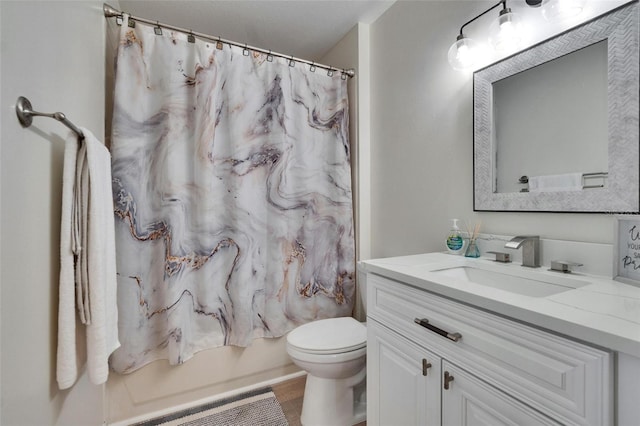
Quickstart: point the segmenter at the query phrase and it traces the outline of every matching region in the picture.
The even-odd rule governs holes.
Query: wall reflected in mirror
[[[492,83],[493,99],[494,127],[493,138],[496,172],[494,192],[505,193],[527,191],[527,183],[518,181],[522,177],[557,175],[571,173],[595,173],[608,171],[607,40],[594,44]]]

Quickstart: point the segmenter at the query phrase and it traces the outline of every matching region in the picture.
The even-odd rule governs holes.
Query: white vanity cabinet
[[[558,425],[558,423],[514,399],[462,369],[413,343],[373,321],[369,322],[368,339],[368,384],[368,425],[484,425],[488,426],[511,425]]]
[[[613,424],[613,357],[611,353],[434,294],[369,272],[367,276],[368,337],[367,348],[367,421],[369,425],[499,425],[504,424],[537,425],[573,424],[602,426]],[[461,337],[455,341],[416,323],[415,318],[428,320],[429,326],[453,337],[457,332]]]

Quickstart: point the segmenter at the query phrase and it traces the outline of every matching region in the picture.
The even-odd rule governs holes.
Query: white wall
[[[349,108],[353,203],[356,234],[356,260],[370,259],[371,239],[370,172],[370,69],[369,24],[359,23],[318,62],[344,69],[354,68],[356,72],[355,77],[351,78],[348,83],[350,104]],[[361,289],[358,285],[356,292],[356,302],[354,308],[354,318],[364,321],[366,316],[361,305]]]
[[[473,211],[472,144],[472,76],[452,70],[447,61],[447,50],[455,40],[461,25],[489,7],[493,2],[449,1],[398,1],[371,26],[371,132],[372,218],[371,237],[373,258],[443,250],[451,218],[482,222],[482,232],[502,235],[535,234],[545,238],[606,243],[612,243],[614,217],[597,214],[501,213],[488,212],[478,213]],[[602,8],[612,8],[621,2],[604,2]]]
[[[0,340],[2,352],[0,371],[2,387],[0,424],[9,425],[95,425],[103,423],[102,386],[92,386],[84,375],[72,390],[58,391],[55,377],[57,320],[57,288],[59,265],[59,235],[63,142],[69,132],[63,125],[47,118],[35,118],[32,128],[23,129],[17,121],[13,104],[20,95],[28,97],[36,110],[47,112],[62,111],[77,125],[86,127],[99,137],[104,136],[104,20],[101,1],[66,2],[56,1],[1,1],[0,6],[1,77],[0,198],[1,271],[0,276],[1,321]]]

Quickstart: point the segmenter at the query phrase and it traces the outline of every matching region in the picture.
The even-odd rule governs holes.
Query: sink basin
[[[587,285],[589,282],[560,276],[556,277],[547,276],[538,272],[529,272],[527,277],[495,271],[495,270],[481,268],[470,266],[458,266],[431,271],[440,276],[456,279],[503,290],[510,292],[533,297],[545,297],[571,290]]]

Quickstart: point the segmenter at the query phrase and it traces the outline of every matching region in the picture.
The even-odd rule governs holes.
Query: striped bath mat
[[[271,388],[264,388],[200,406],[170,414],[162,417],[139,423],[133,426],[258,426],[287,426],[288,424],[282,409]]]

